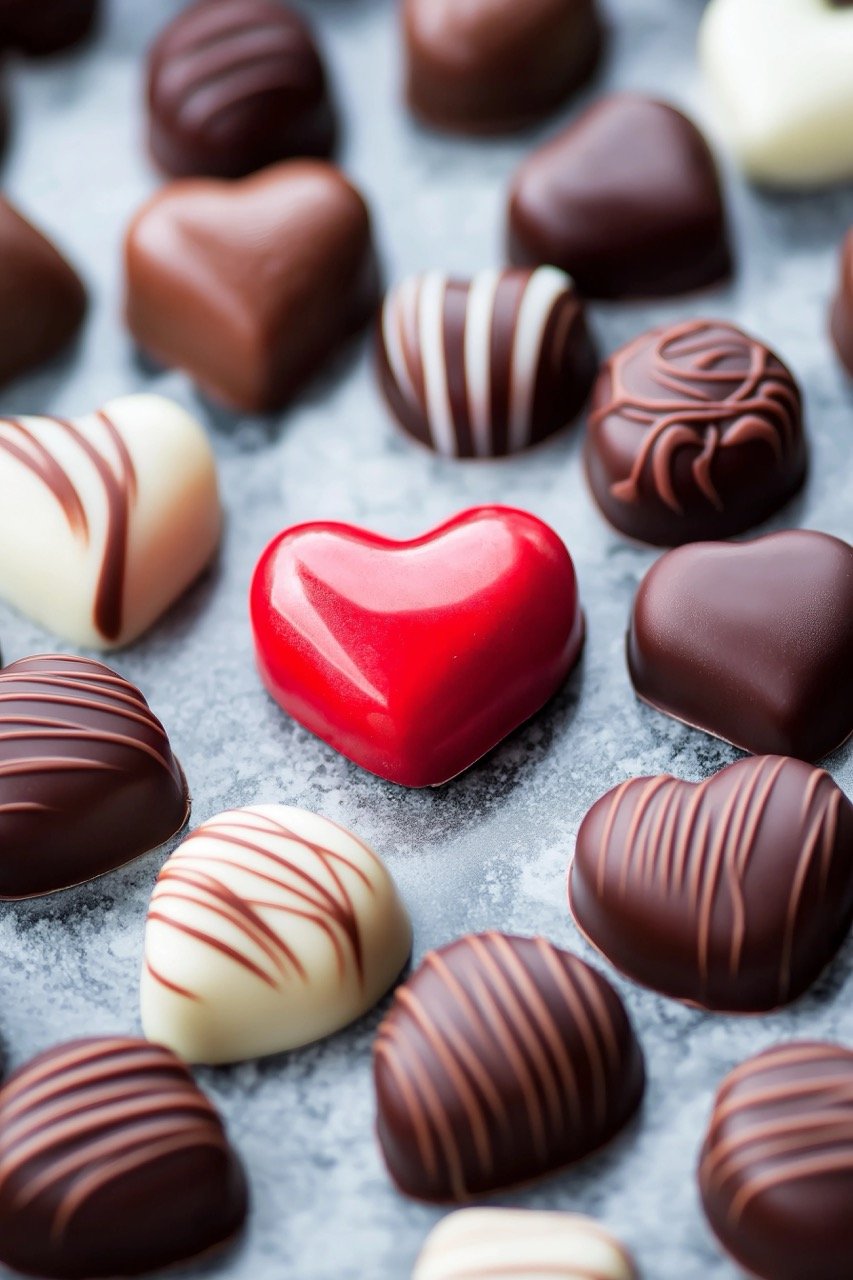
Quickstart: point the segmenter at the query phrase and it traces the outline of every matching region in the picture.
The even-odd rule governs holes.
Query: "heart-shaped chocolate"
[[[354,332],[367,323],[378,303],[378,275],[369,214],[362,197],[337,169],[321,161],[290,161],[234,183],[192,178],[165,186],[136,216],[126,238],[127,324],[140,347],[159,362],[184,369],[211,396],[243,411],[266,412],[280,408]]]
[[[124,396],[78,421],[55,417],[0,417],[0,596],[52,631],[83,646],[106,649],[128,644],[154,623],[209,565],[218,545],[222,521],[215,462],[202,426],[179,406],[157,395]]]
[[[561,685],[579,657],[585,631],[572,560],[554,530],[527,512],[484,506],[462,514],[419,539],[398,542],[342,524],[307,524],[281,533],[260,557],[251,588],[251,613],[259,671],[272,695],[289,714],[356,763],[388,780],[414,787],[442,784],[469,767],[545,704]]]
[[[659,710],[755,754],[778,754],[813,761],[826,757],[853,733],[853,548],[842,540],[820,533],[794,529],[741,544],[697,543],[668,552],[650,569],[635,599],[628,642],[628,665],[637,695]]]
[[[827,773],[785,757],[757,757],[737,762],[699,785],[666,776],[634,779],[614,789],[595,804],[581,824],[569,879],[570,906],[581,930],[612,963],[633,979],[664,993],[711,1010],[757,1012],[779,1007],[798,997],[814,982],[847,935],[853,916],[853,806]]]
[[[853,6],[840,0],[711,0],[705,11],[700,36],[700,55],[725,134],[745,172],[760,182],[781,186],[812,187],[853,178],[853,132],[849,126],[853,109]]]

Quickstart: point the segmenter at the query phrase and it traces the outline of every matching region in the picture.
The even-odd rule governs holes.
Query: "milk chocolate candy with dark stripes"
[[[705,1212],[718,1239],[740,1266],[761,1280],[848,1280],[853,1273],[853,1215],[850,1208],[853,1191],[853,1051],[832,1043],[794,1042],[778,1045],[744,1062],[727,1077],[718,1091],[699,1166],[699,1184]]]
[[[0,1093],[0,1262],[16,1271],[57,1280],[82,1280],[142,1274],[185,1261],[224,1245],[240,1231],[247,1213],[247,1190],[243,1171],[216,1110],[194,1082],[186,1066],[167,1049],[132,1038],[106,1037],[74,1041],[43,1053],[10,1078]]]
[[[557,269],[545,267],[530,271],[484,271],[468,282],[453,280],[438,272],[410,278],[388,293],[383,306],[378,353],[380,378],[387,400],[402,426],[415,438],[442,454],[460,457],[489,457],[514,453],[539,442],[576,419],[588,396],[596,371],[596,358],[581,302],[569,277]]]
[[[374,1058],[379,1140],[391,1176],[403,1193],[431,1202],[460,1202],[534,1179],[584,1157],[613,1138],[637,1110],[644,1088],[644,1059],[621,1001],[609,983],[582,961],[541,938],[519,938],[493,932],[463,938],[427,956],[415,974],[397,993],[391,1010],[379,1029]]]
[[[733,1012],[760,1012],[784,1005],[799,996],[814,982],[848,934],[853,916],[853,806],[827,773],[802,762],[782,757],[760,757],[739,761],[699,785],[666,776],[634,779],[610,791],[590,810],[580,829],[569,881],[571,909],[580,928],[610,961],[634,980],[703,1008]]]
[[[182,828],[189,816],[189,797],[184,775],[172,752],[166,732],[136,687],[97,661],[74,656],[47,655],[20,660],[0,671],[0,899],[19,899],[45,894],[92,879],[164,844]]]
[[[308,23],[291,8],[275,0],[201,0],[180,13],[155,43],[149,58],[148,98],[151,151],[156,162],[168,175],[237,178],[288,157],[329,155],[334,147],[336,127],[324,66]]]
[[[16,49],[32,56],[45,56],[61,52],[75,45],[90,35],[98,19],[101,7],[100,0],[0,0],[0,49]]]

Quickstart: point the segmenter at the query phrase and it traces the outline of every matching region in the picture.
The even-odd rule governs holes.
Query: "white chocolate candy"
[[[147,1039],[168,1046],[192,1064],[234,1062],[296,1048],[335,1033],[371,1009],[400,976],[411,952],[411,923],[382,860],[364,843],[334,822],[300,809],[278,805],[263,805],[225,812],[194,831],[166,862],[155,886],[148,913],[141,990],[142,1025]]]
[[[744,170],[758,181],[779,186],[812,187],[853,178],[853,7],[828,0],[711,0],[704,13],[700,37],[700,53],[706,76],[719,111],[721,125]]]
[[[113,400],[101,410],[75,421],[51,417],[0,417],[0,597],[56,634],[81,645],[107,650],[131,642],[152,624],[204,570],[218,546],[222,521],[215,465],[210,446],[200,424],[179,406],[159,396],[139,395]]]
[[[412,1280],[510,1280],[636,1280],[637,1273],[630,1257],[620,1244],[591,1219],[566,1213],[495,1209],[465,1209],[452,1214],[441,1222],[429,1236],[414,1269]]]

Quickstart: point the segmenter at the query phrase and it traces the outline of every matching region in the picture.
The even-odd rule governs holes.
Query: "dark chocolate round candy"
[[[743,1268],[763,1280],[848,1280],[853,1273],[853,1215],[850,1208],[853,1191],[853,1052],[836,1044],[794,1042],[776,1046],[746,1061],[728,1076],[718,1092],[699,1167],[700,1190],[706,1214],[721,1243]]]
[[[832,310],[831,323],[832,336],[839,356],[849,373],[853,377],[853,229],[846,237],[842,251],[838,289]]]
[[[148,88],[151,152],[160,169],[174,176],[239,177],[288,157],[329,156],[335,145],[336,125],[325,70],[310,27],[295,11],[275,0],[200,0],[178,15],[162,34],[150,53]]]
[[[518,938],[494,932],[468,936],[427,955],[416,973],[397,992],[392,1008],[380,1027],[376,1043],[374,1069],[378,1108],[378,1136],[391,1176],[402,1192],[427,1201],[460,1201],[536,1178],[583,1157],[612,1139],[636,1111],[644,1089],[643,1057],[620,998],[605,979],[576,957],[541,938]]]
[[[827,773],[802,762],[782,757],[760,757],[739,761],[699,785],[666,776],[639,778],[616,787],[593,806],[581,825],[569,881],[570,905],[579,927],[597,948],[629,977],[663,993],[704,1008],[732,1012],[759,1012],[779,1007],[798,997],[815,981],[848,934],[853,916],[853,806]]]
[[[587,474],[594,497],[608,521],[626,536],[657,545],[677,545],[696,540],[729,537],[762,522],[794,495],[803,484],[807,466],[807,447],[803,428],[801,395],[793,375],[771,349],[724,321],[695,320],[647,332],[617,351],[603,366],[593,394],[585,452]]]
[[[33,56],[45,56],[60,52],[78,43],[89,35],[97,22],[100,10],[100,0],[0,0],[0,49],[13,48]]]
[[[573,421],[587,399],[595,373],[596,359],[582,304],[569,277],[553,267],[533,270],[483,271],[470,282],[452,280],[438,272],[410,278],[386,295],[379,334],[379,371],[384,393],[398,420],[411,435],[442,454],[461,457],[499,456],[517,452],[547,437]]]
[[[407,97],[412,110],[424,121],[438,128],[466,133],[496,133],[518,129],[555,109],[589,78],[597,63],[602,44],[602,29],[596,0],[469,0],[403,0],[403,21],[407,68]]]
[[[74,1041],[43,1053],[11,1077],[0,1092],[0,1261],[17,1271],[58,1280],[80,1280],[141,1274],[189,1259],[226,1242],[241,1228],[247,1211],[247,1191],[241,1165],[229,1143],[221,1119],[179,1058],[168,1050],[139,1039],[108,1037]]]
[[[570,273],[583,297],[618,298],[671,295],[709,285],[727,276],[731,265],[724,206],[714,157],[696,126],[672,106],[634,94],[614,94],[598,101],[567,129],[523,161],[512,186],[509,215],[510,260],[517,265],[555,264]]]

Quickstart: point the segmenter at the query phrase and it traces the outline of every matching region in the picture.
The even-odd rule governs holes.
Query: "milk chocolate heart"
[[[136,216],[126,238],[127,323],[139,346],[161,363],[185,369],[205,392],[229,405],[252,413],[278,410],[371,315],[378,303],[378,275],[368,211],[363,199],[337,169],[320,161],[294,161],[280,164],[236,183],[191,178],[165,186]]]
[[[705,11],[700,36],[700,52],[705,73],[718,108],[720,124],[744,170],[756,180],[781,186],[810,187],[853,178],[853,132],[849,126],[853,109],[853,6],[840,0],[711,0]]]
[[[827,773],[783,756],[744,759],[698,785],[666,776],[634,779],[610,791],[590,810],[580,829],[569,881],[570,905],[579,927],[612,963],[636,981],[703,1008],[733,1012],[758,1012],[781,1006],[801,995],[815,980],[846,937],[853,919],[853,806]]]
[[[656,708],[754,754],[780,754],[811,761],[825,757],[853,734],[853,546],[826,534],[796,530],[779,533],[742,544],[699,543],[668,552],[653,567],[640,587],[634,606],[628,643],[629,668],[637,694]]]
[[[579,657],[585,631],[570,554],[554,531],[529,513],[485,506],[466,512],[420,538],[401,543],[342,524],[309,524],[285,531],[262,553],[251,587],[251,611],[258,665],[269,691],[289,714],[356,763],[388,780],[414,787],[442,784],[463,771],[541,708],[558,689]]]

